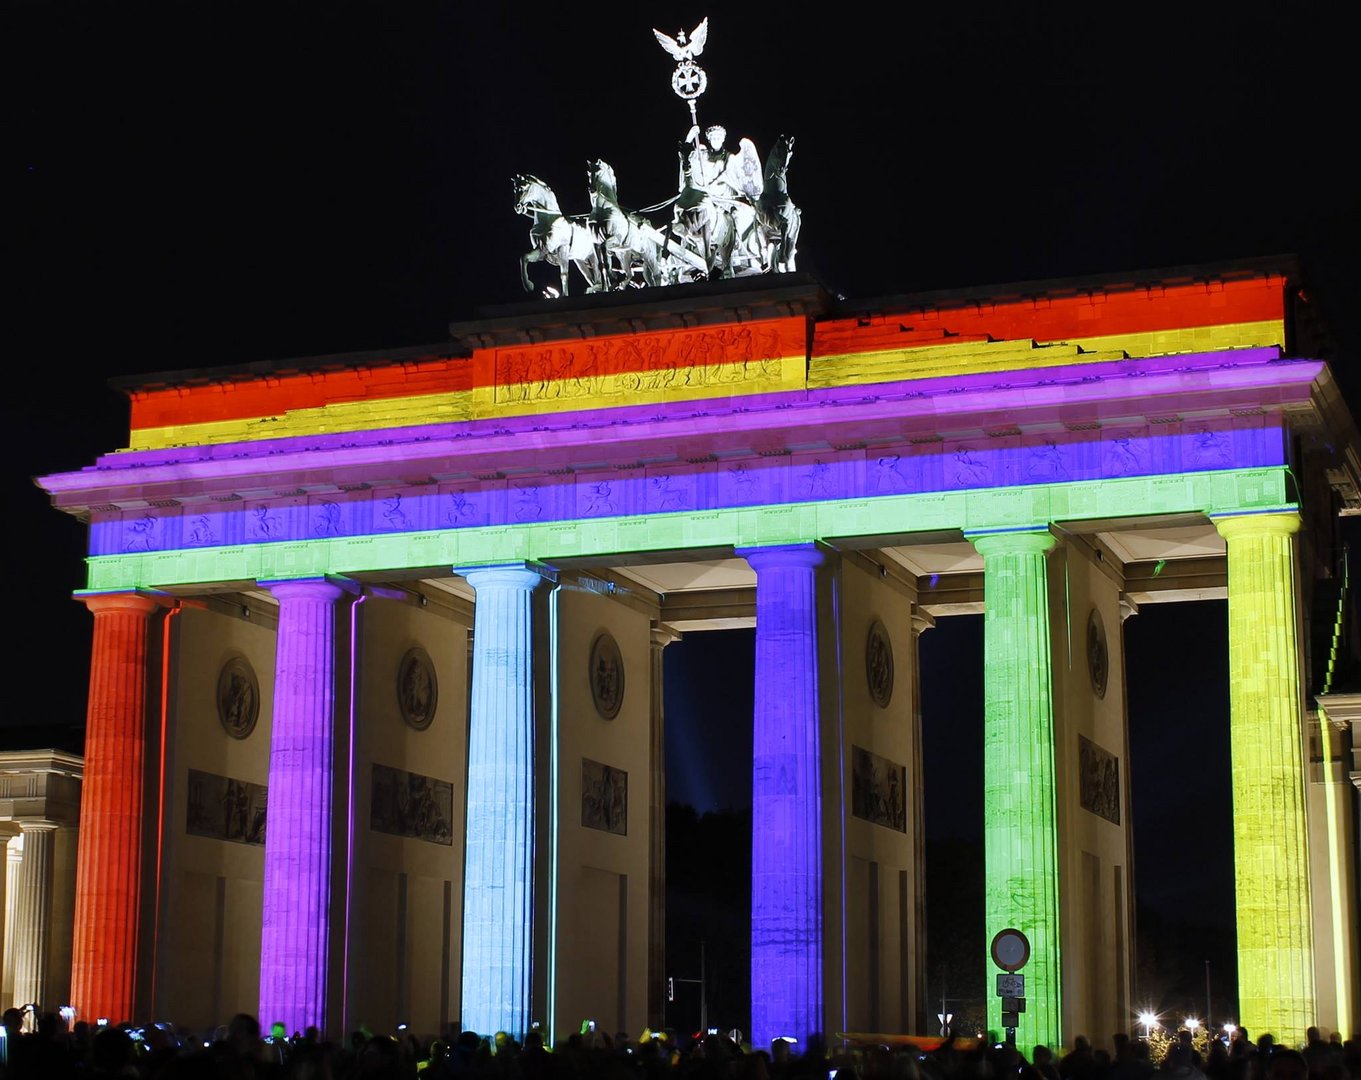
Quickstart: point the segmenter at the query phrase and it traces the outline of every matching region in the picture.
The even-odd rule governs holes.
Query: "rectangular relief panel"
[[[854,816],[881,826],[906,833],[906,767],[857,746],[852,746],[852,812]]]
[[[1120,824],[1119,760],[1116,756],[1084,736],[1079,735],[1080,803],[1082,808],[1107,820],[1116,825]]]
[[[383,765],[373,764],[370,825],[373,831],[449,846],[453,845],[453,785],[448,782]]]
[[[189,769],[187,786],[186,831],[190,835],[254,845],[263,845],[265,841],[267,796],[267,786]]]
[[[628,799],[628,772],[589,759],[583,758],[581,782],[582,801],[581,806],[581,823],[583,827],[621,835],[627,835]]]

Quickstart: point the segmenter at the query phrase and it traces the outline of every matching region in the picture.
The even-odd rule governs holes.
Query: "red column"
[[[154,599],[130,593],[83,597],[94,618],[75,905],[71,998],[80,1018],[91,1022],[105,1016],[112,1023],[133,1019],[140,881],[147,662],[148,616],[159,606]]]

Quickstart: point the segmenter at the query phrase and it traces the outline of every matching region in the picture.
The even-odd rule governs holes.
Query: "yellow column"
[[[1307,840],[1307,811],[1302,755],[1301,691],[1296,626],[1296,591],[1293,540],[1301,521],[1295,512],[1220,518],[1215,524],[1227,543],[1232,764],[1240,1022],[1252,1033],[1272,1033],[1280,1044],[1293,1045],[1304,1042],[1306,1028],[1316,1023]]]

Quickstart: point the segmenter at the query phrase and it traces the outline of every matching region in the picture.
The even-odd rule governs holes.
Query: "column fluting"
[[[1018,1017],[1017,1045],[1061,1046],[1061,984],[1054,728],[1046,555],[1056,542],[1048,530],[998,533],[969,537],[984,559],[984,726],[985,930],[988,944],[1000,929],[1019,928],[1029,940],[1031,952],[1023,972],[1026,982],[1026,1011]],[[1001,1031],[1001,998],[987,994],[988,1024]],[[998,970],[989,956],[986,971]]]
[[[265,583],[279,602],[268,792],[262,916],[259,1019],[264,1027],[281,1021],[291,1035],[313,1026],[327,1034],[332,868],[333,804],[337,694],[336,647],[337,602],[346,592],[340,585],[322,578]]]
[[[544,577],[528,567],[490,567],[460,571],[475,590],[472,691],[469,741],[463,935],[462,1009],[464,1028],[487,1036],[503,1030],[517,1039],[524,1037],[532,1018],[534,903],[535,728],[532,593]]]
[[[1282,1046],[1303,1043],[1307,1027],[1316,1023],[1303,747],[1302,704],[1297,634],[1296,571],[1293,537],[1301,525],[1297,513],[1221,517],[1215,524],[1227,543],[1230,719],[1238,970],[1240,1020],[1250,1031],[1271,1032]]]
[[[107,1017],[111,1023],[133,1019],[141,877],[141,842],[145,745],[148,616],[160,605],[154,599],[133,593],[86,596],[83,601],[94,616],[73,934],[71,1003],[83,1018]]]
[[[753,791],[751,973],[752,1046],[766,1050],[777,1036],[795,1037],[803,1049],[812,1034],[825,1034],[821,774],[816,572],[824,557],[813,544],[739,550],[757,573],[753,744]]]

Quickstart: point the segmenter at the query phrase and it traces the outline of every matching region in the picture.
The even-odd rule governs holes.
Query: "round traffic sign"
[[[1007,928],[998,932],[991,941],[991,955],[998,967],[1010,972],[1018,970],[1026,964],[1030,955],[1030,944],[1024,933],[1014,928]]]

